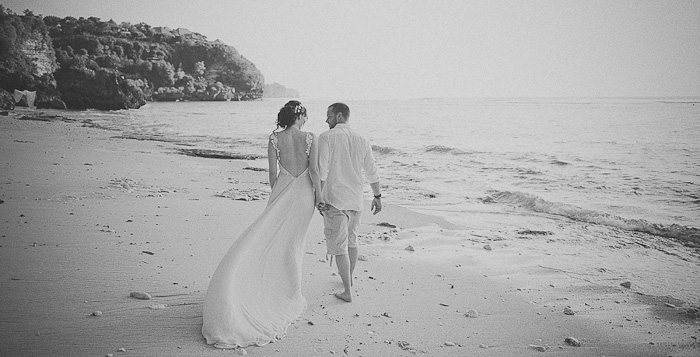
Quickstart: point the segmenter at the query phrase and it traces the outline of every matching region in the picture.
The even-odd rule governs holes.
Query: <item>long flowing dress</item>
[[[314,192],[308,168],[298,176],[294,176],[279,164],[280,171],[265,210],[233,244],[223,258],[211,279],[204,301],[202,333],[208,344],[213,344],[218,348],[233,348],[254,345],[262,346],[283,337],[289,325],[299,318],[306,308],[306,299],[301,295],[302,265],[305,239],[314,210]],[[307,132],[307,157],[310,147],[310,136]]]

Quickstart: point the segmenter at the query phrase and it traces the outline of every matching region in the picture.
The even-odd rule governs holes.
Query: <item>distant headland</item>
[[[228,101],[253,100],[265,97],[297,97],[298,93],[279,84],[266,85],[262,74],[251,61],[242,56],[235,48],[218,40],[210,41],[203,35],[181,28],[153,27],[144,23],[133,24],[125,22],[118,24],[114,20],[104,21],[95,17],[83,18],[47,16],[37,16],[27,9],[23,15],[18,15],[0,5],[0,109],[14,109],[16,90],[36,92],[34,103],[38,108],[100,109],[107,110],[138,108],[150,101]]]

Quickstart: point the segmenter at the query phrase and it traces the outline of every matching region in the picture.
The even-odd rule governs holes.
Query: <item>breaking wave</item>
[[[460,149],[439,145],[433,145],[425,147],[425,151],[427,152],[436,153],[445,153],[457,155],[462,155],[469,154],[469,152],[464,151]]]
[[[574,220],[582,222],[605,225],[629,231],[648,233],[653,235],[690,241],[700,244],[700,229],[676,224],[666,225],[651,223],[643,219],[628,219],[607,213],[584,209],[568,204],[551,202],[534,195],[518,192],[500,191],[492,194],[482,199],[483,202],[490,203],[500,203],[514,205],[536,212],[562,216]]]
[[[375,145],[372,145],[372,151],[377,153],[384,154],[396,154],[400,153],[400,151],[391,147],[387,147]]]

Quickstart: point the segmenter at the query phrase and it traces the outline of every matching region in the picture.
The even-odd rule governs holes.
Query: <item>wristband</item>
[[[379,199],[383,196],[380,194],[376,195],[374,195],[375,200],[376,199]]]

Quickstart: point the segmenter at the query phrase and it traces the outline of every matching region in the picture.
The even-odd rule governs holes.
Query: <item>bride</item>
[[[301,271],[305,239],[316,203],[314,192],[321,192],[317,161],[318,150],[314,134],[300,130],[307,120],[306,109],[297,101],[290,101],[279,111],[277,125],[285,130],[273,132],[268,142],[269,178],[272,191],[267,206],[260,216],[234,242],[220,263],[212,277],[204,300],[202,333],[208,344],[213,344],[218,348],[233,348],[254,345],[262,346],[283,337],[288,326],[302,315],[306,307],[306,301],[301,292]]]

